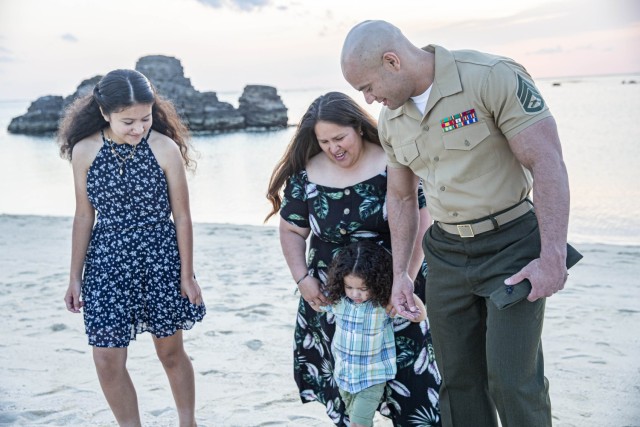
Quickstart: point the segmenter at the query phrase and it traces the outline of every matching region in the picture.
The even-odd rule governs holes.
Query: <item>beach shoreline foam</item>
[[[192,359],[196,376],[198,426],[332,426],[320,403],[301,405],[292,375],[291,357],[293,329],[298,298],[279,246],[277,228],[268,226],[209,224],[194,224],[194,258],[208,313],[203,322],[184,334],[186,350]],[[0,296],[4,325],[0,350],[0,425],[13,426],[112,426],[116,424],[100,390],[81,317],[66,311],[63,300],[68,278],[72,218],[60,217],[0,215]],[[546,372],[549,379],[555,427],[594,425],[603,427],[640,426],[640,411],[637,402],[640,391],[640,333],[636,327],[640,322],[640,289],[635,282],[640,273],[640,246],[616,246],[597,244],[573,244],[585,257],[571,272],[566,289],[548,300],[543,338]],[[137,393],[144,426],[174,426],[178,422],[166,377],[156,357],[149,334],[142,334],[130,345],[128,365]],[[376,427],[392,425],[378,415]]]

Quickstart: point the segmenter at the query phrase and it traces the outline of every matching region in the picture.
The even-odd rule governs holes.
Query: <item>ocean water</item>
[[[575,243],[600,243],[640,245],[640,81],[640,75],[608,76],[547,79],[536,82],[557,121],[571,188],[571,206],[569,241]],[[194,137],[192,143],[198,154],[198,168],[189,180],[193,219],[198,222],[261,225],[270,207],[265,197],[266,189],[272,170],[294,133],[294,127],[266,132],[238,132]],[[38,137],[9,134],[6,129],[12,117],[24,114],[31,100],[0,101],[0,214],[19,214],[73,216],[75,206],[71,166],[59,157],[54,137]],[[312,100],[328,90],[279,91],[289,111],[289,123],[296,123]],[[239,93],[217,93],[220,99],[236,105]],[[357,93],[350,93],[377,118],[379,105],[368,106]],[[278,223],[273,217],[266,225],[273,226]],[[639,84],[622,84],[632,79]]]

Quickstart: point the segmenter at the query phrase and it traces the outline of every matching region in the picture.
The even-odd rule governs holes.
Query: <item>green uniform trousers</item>
[[[504,285],[505,280],[540,255],[540,237],[535,213],[531,211],[521,217],[494,230],[468,239],[444,232],[436,223],[430,227],[422,241],[429,270],[426,287],[426,302],[437,364],[443,379],[440,391],[440,408],[443,427],[497,427],[496,410],[504,427],[544,427],[552,425],[548,383],[544,373],[544,365],[541,337],[546,299],[529,302],[526,298],[532,287],[527,280],[511,288]],[[568,245],[568,265],[574,265],[582,256]]]

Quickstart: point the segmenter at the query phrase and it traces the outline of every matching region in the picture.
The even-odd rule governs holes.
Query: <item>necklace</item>
[[[124,157],[119,154],[116,150],[114,141],[110,138],[106,138],[103,131],[101,129],[101,134],[104,140],[109,143],[112,154],[116,157],[119,165],[119,175],[123,175],[125,165],[126,161],[132,159],[135,154],[137,148],[137,144],[133,146],[133,147],[128,155]]]

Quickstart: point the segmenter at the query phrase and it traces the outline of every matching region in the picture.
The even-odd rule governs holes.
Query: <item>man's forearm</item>
[[[566,249],[570,203],[570,195],[567,172],[563,161],[560,159],[553,162],[546,163],[534,170],[534,181],[533,196],[539,225],[541,241],[541,251],[540,258],[546,261],[564,263],[566,259]]]
[[[414,198],[407,198],[403,199],[390,197],[387,202],[393,257],[393,267],[394,277],[409,273],[409,264],[412,255],[419,223],[419,218],[417,202]]]

